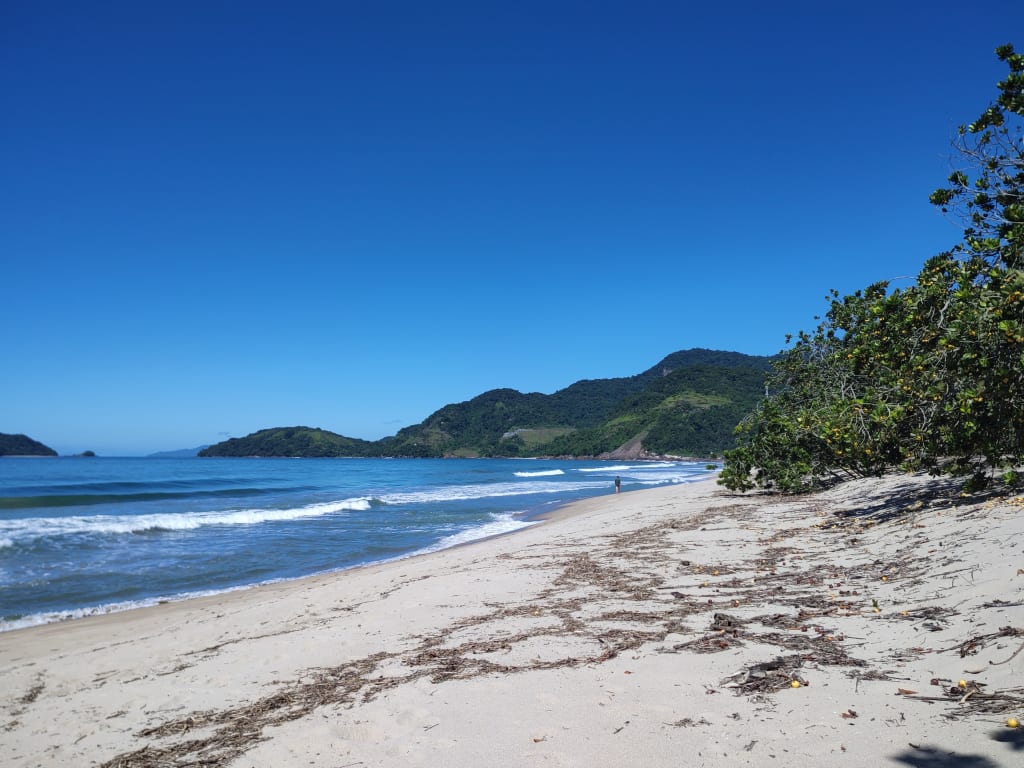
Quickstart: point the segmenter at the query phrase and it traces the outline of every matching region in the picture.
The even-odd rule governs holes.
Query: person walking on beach
[[[621,480],[619,476],[616,476],[614,482],[615,490],[616,495],[620,492],[621,484]]]

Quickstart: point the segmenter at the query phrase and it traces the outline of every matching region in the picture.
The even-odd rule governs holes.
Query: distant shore
[[[953,754],[978,766],[1011,765],[1024,747],[1024,730],[1005,727],[1007,717],[1024,718],[1024,606],[1024,522],[1021,499],[972,501],[934,478],[892,477],[848,483],[816,496],[783,499],[729,494],[711,482],[671,486],[582,500],[557,511],[542,525],[442,552],[209,597],[0,633],[0,700],[7,765],[157,766],[171,763],[250,766],[565,765],[758,765],[796,761],[810,765],[928,764],[929,756]]]

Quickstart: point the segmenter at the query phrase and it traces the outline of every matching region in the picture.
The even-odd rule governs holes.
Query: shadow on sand
[[[894,762],[916,768],[1002,768],[1009,763],[997,762],[990,757],[952,752],[930,745],[920,745],[909,749],[893,758]],[[1024,728],[1010,729],[1003,728],[990,732],[989,736],[994,741],[1004,745],[1012,752],[1024,752]],[[1020,758],[1014,758],[1015,765]]]
[[[927,744],[910,749],[894,757],[893,760],[897,763],[918,768],[1005,768],[986,756],[950,752]]]
[[[1019,727],[1014,729],[1004,728],[991,732],[991,738],[995,741],[1005,744],[1011,751],[1018,752],[1024,752],[1024,728]]]

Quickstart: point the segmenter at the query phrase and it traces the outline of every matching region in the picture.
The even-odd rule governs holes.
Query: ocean
[[[623,492],[663,484],[692,482],[710,477],[704,463],[467,459],[307,459],[15,458],[0,458],[0,631],[204,595],[431,552],[533,525],[541,514],[567,502],[614,492],[614,477],[621,477]]]

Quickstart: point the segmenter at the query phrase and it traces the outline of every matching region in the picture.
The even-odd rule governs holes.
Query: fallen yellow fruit
[[[961,679],[958,683],[958,687],[962,688],[966,688],[967,687],[967,683],[965,680]]]
[[[1019,727],[1019,721],[1015,718],[1010,718],[1006,721],[1006,725],[1011,728],[1015,728]]]
[[[797,680],[793,680],[790,685],[793,689],[801,687],[801,683]]]

